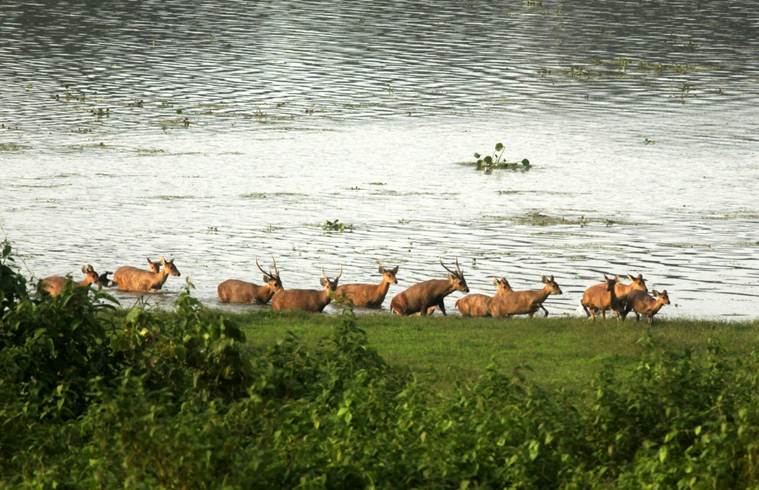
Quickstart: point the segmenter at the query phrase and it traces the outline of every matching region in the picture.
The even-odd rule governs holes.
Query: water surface
[[[230,277],[260,281],[254,258],[277,257],[285,287],[317,287],[322,265],[331,274],[344,267],[343,282],[375,280],[377,262],[400,266],[398,290],[416,281],[442,275],[438,259],[459,257],[473,291],[491,291],[490,276],[505,275],[516,289],[538,287],[541,274],[554,274],[565,294],[546,303],[552,314],[577,314],[581,291],[606,273],[643,273],[651,288],[667,289],[673,302],[661,315],[737,318],[758,316],[759,176],[759,9],[752,1],[590,2],[285,2],[153,1],[119,6],[108,2],[9,1],[0,4],[0,224],[36,277],[78,271],[84,262],[100,271],[144,263],[144,257],[173,256],[183,275],[191,277],[202,300],[215,306],[215,285]],[[509,160],[531,159],[530,172],[497,171],[489,176],[462,164],[498,142],[505,143]],[[334,218],[354,226],[350,233],[325,232],[320,224]],[[156,302],[171,300],[184,283],[171,277]]]

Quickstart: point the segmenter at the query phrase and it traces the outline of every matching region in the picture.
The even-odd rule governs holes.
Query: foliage
[[[609,364],[583,392],[547,391],[530,382],[523,367],[507,373],[495,364],[479,377],[463,381],[448,392],[431,391],[409,371],[388,365],[368,343],[368,335],[348,310],[332,333],[310,346],[292,332],[274,345],[249,347],[238,323],[205,308],[191,295],[189,282],[172,311],[138,309],[112,310],[109,298],[86,288],[70,288],[59,296],[13,294],[0,324],[0,486],[135,488],[504,488],[692,488],[756,488],[759,483],[759,355],[731,356],[713,341],[705,351],[671,349],[646,335],[637,343],[644,351],[633,370],[618,370]],[[12,292],[22,278],[8,275]]]
[[[526,171],[530,169],[531,165],[528,159],[523,159],[519,162],[509,162],[504,160],[505,146],[501,143],[496,143],[494,154],[483,156],[478,153],[473,154],[476,159],[476,169],[484,171],[489,175],[495,169],[519,170]]]

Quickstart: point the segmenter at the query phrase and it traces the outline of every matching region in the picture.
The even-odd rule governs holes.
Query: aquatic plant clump
[[[504,159],[505,146],[499,142],[494,146],[495,152],[491,155],[487,155],[483,156],[479,153],[474,153],[474,157],[477,159],[475,165],[477,170],[483,171],[487,174],[491,174],[493,170],[498,169],[526,171],[530,169],[532,165],[529,160],[525,158],[518,162],[509,162]]]
[[[321,224],[321,228],[325,231],[334,232],[338,232],[342,233],[348,231],[353,231],[354,227],[352,224],[347,224],[342,222],[338,219],[333,220],[326,220]]]

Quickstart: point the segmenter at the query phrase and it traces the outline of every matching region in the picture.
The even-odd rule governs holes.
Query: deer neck
[[[331,301],[331,291],[325,289],[321,291],[319,298],[322,305],[324,306],[328,305]]]
[[[658,312],[665,304],[660,298],[661,297],[656,297],[651,309],[652,314],[654,314]]]
[[[386,295],[389,288],[390,283],[383,278],[382,282],[378,285],[376,286],[374,299],[375,301],[379,300],[380,297],[384,298],[385,294]]]
[[[165,267],[157,273],[154,273],[154,278],[156,281],[154,284],[154,289],[160,289],[168,278],[169,272]]]
[[[551,293],[547,285],[546,286],[537,292],[537,298],[535,298],[541,302],[541,303],[545,301],[546,299]]]

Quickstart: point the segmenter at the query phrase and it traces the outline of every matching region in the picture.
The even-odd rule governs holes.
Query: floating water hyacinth
[[[484,157],[478,153],[474,153],[474,157],[476,158],[476,169],[484,171],[489,174],[495,169],[519,170],[526,171],[531,168],[531,164],[529,160],[525,158],[518,162],[509,162],[504,160],[505,146],[500,142],[495,145],[495,150],[493,154],[484,156]]]

